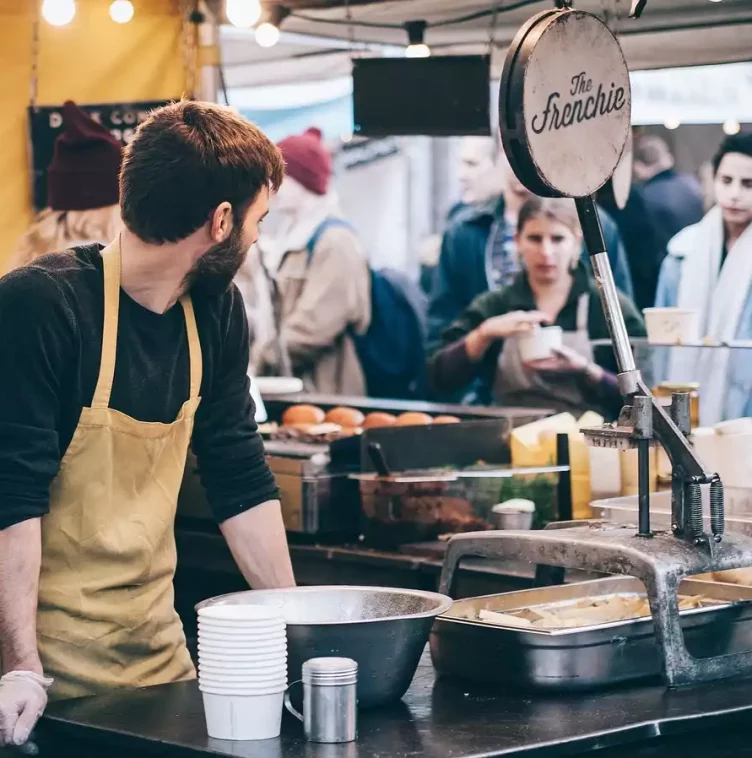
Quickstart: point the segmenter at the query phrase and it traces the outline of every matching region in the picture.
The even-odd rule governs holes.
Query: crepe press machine
[[[624,406],[617,423],[583,430],[589,445],[637,449],[639,462],[639,528],[600,522],[569,522],[544,531],[474,533],[455,536],[449,541],[439,591],[449,595],[460,559],[471,555],[527,561],[533,564],[633,576],[645,584],[667,686],[674,687],[752,673],[752,651],[696,659],[688,653],[680,625],[677,590],[684,577],[752,566],[752,538],[739,534],[724,534],[723,486],[718,475],[706,469],[687,441],[689,430],[689,395],[675,394],[668,413],[657,403],[637,371],[592,195],[609,180],[619,163],[631,127],[629,71],[618,41],[600,18],[559,1],[558,7],[535,15],[518,32],[505,58],[499,100],[501,136],[509,161],[519,180],[538,196],[574,198],[614,348]],[[672,528],[668,533],[650,530],[648,459],[651,445],[662,444],[672,464]],[[709,488],[710,528],[707,532],[702,507],[702,488]],[[638,16],[645,3],[636,3]]]

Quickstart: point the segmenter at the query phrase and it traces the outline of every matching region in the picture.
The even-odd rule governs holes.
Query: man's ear
[[[232,207],[230,203],[225,201],[218,205],[212,215],[210,222],[210,235],[213,241],[217,243],[225,241],[231,233],[233,226],[233,220]]]

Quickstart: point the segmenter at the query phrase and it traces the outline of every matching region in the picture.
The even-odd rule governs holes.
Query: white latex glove
[[[32,730],[47,705],[47,691],[54,679],[44,677],[30,671],[12,671],[0,678],[0,747],[7,745],[22,745],[27,741]]]

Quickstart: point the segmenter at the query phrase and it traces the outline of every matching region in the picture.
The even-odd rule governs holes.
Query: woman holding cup
[[[441,346],[431,360],[430,373],[433,384],[439,392],[452,392],[476,382],[480,383],[479,396],[501,405],[544,408],[581,414],[587,410],[595,410],[609,417],[617,415],[622,404],[615,375],[615,361],[611,347],[592,349],[591,340],[609,337],[595,282],[580,260],[581,232],[574,202],[568,199],[530,198],[519,212],[516,246],[523,269],[511,285],[479,296],[461,316],[444,333]],[[632,302],[621,294],[620,299],[629,335],[644,336],[645,330],[641,316]]]

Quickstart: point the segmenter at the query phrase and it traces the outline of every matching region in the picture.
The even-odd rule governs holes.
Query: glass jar
[[[653,389],[653,393],[659,403],[669,408],[671,401],[672,393],[690,393],[690,417],[692,429],[699,427],[699,394],[700,384],[696,382],[680,383],[676,383],[664,382]]]
[[[700,384],[696,382],[678,383],[664,382],[653,389],[653,393],[658,403],[664,406],[668,412],[671,403],[672,393],[690,393],[690,421],[692,430],[699,427],[699,394]],[[670,487],[672,471],[670,461],[662,446],[658,446],[657,454],[657,476],[659,488]]]

